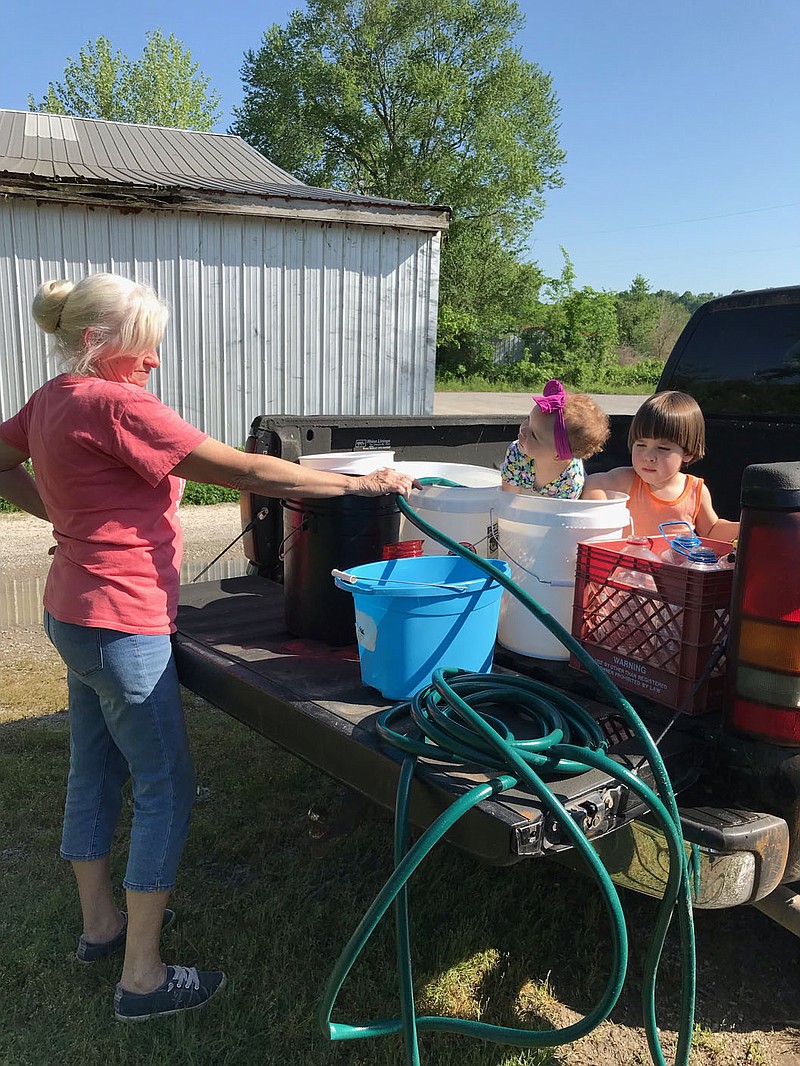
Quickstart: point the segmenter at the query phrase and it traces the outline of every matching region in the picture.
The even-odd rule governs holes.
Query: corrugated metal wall
[[[432,412],[440,245],[440,234],[407,229],[283,219],[251,215],[130,210],[45,203],[10,196],[0,201],[0,419],[15,412],[35,388],[58,371],[47,355],[47,339],[32,321],[29,308],[38,285],[49,278],[77,278],[105,269],[151,283],[171,307],[171,317],[153,386],[158,395],[190,421],[228,444],[241,444],[255,415],[424,414]]]

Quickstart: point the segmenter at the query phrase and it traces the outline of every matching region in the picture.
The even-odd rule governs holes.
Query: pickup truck
[[[719,515],[743,519],[728,640],[726,705],[702,715],[678,718],[659,745],[678,797],[684,838],[700,858],[694,886],[694,906],[715,908],[754,903],[799,935],[791,883],[800,879],[800,576],[800,287],[734,294],[705,304],[690,319],[665,366],[658,389],[679,389],[695,396],[707,417],[707,456],[693,468],[708,482]],[[360,684],[356,648],[298,639],[285,630],[282,578],[283,509],[277,501],[246,494],[242,499],[243,541],[249,564],[247,577],[184,586],[174,643],[182,683],[231,715],[350,787],[354,802],[328,828],[342,832],[365,798],[391,810],[402,757],[380,743],[374,724],[387,702]],[[498,467],[519,426],[507,418],[259,417],[252,424],[247,450],[293,460],[310,453],[391,447],[398,461],[422,460]],[[665,841],[636,796],[597,770],[558,782],[559,797],[590,837],[614,881],[631,889],[656,896],[664,890]],[[450,831],[449,841],[487,862],[500,865],[538,857],[574,862],[563,831],[534,796],[514,790],[480,804]],[[612,742],[610,754],[651,782],[646,761],[587,676],[564,664],[514,654],[497,646],[494,670],[520,673],[568,691],[596,718]],[[423,828],[474,780],[453,778],[446,767],[423,761],[410,800],[411,821]],[[610,444],[587,468],[592,471],[628,464],[628,416],[613,416]],[[639,697],[630,697],[654,736],[659,736],[674,713]]]

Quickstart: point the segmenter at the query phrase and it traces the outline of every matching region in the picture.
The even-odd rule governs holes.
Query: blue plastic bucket
[[[421,556],[363,564],[344,571],[346,578],[336,577],[336,586],[353,593],[362,682],[392,700],[408,699],[430,682],[433,671],[441,667],[457,667],[474,673],[491,671],[503,586],[468,561],[458,556]],[[510,574],[510,566],[503,561],[491,564],[505,575]]]

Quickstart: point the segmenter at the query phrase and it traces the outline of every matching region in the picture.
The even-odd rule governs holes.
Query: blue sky
[[[535,228],[529,256],[550,276],[560,273],[562,244],[573,258],[577,284],[612,290],[624,289],[641,272],[654,288],[708,293],[800,283],[800,2],[792,0],[522,0],[527,25],[517,40],[524,56],[551,74],[561,109],[561,143],[567,154],[563,188],[548,192],[545,215]],[[49,82],[61,79],[67,57],[77,55],[82,45],[104,33],[116,48],[137,57],[145,43],[145,31],[158,27],[177,35],[221,94],[225,114],[217,130],[226,131],[242,95],[240,70],[245,50],[258,48],[264,31],[273,22],[283,23],[298,3],[194,0],[140,0],[132,6],[89,0],[73,6],[49,0],[32,5],[18,2],[7,5],[0,48],[0,107],[25,110],[28,92],[41,99]]]

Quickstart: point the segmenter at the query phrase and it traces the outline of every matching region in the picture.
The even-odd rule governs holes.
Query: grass
[[[198,775],[198,799],[173,904],[180,920],[163,938],[166,960],[226,969],[230,987],[206,1012],[142,1025],[119,1025],[111,1017],[111,998],[119,970],[118,960],[82,967],[73,954],[81,924],[70,868],[57,856],[68,756],[63,669],[57,661],[19,664],[0,694],[0,1052],[0,1066],[128,1066],[229,1066],[397,1066],[405,1060],[399,1036],[332,1046],[320,1032],[315,1016],[325,983],[341,950],[392,869],[390,818],[373,809],[353,834],[324,847],[309,840],[307,812],[312,803],[335,807],[345,794],[340,786],[190,694],[185,693],[188,724]],[[501,869],[485,867],[445,845],[435,850],[409,885],[417,1010],[537,1029],[570,1024],[599,998],[608,972],[606,922],[592,886],[573,872],[545,863],[524,863]],[[622,1066],[650,1061],[640,1032],[607,1024],[587,1039],[590,1058],[573,1059],[567,1051],[525,1051],[446,1035],[422,1036],[421,1051],[425,1066],[561,1066],[575,1062]],[[351,1022],[397,1015],[393,929],[384,919],[345,984],[334,1017]],[[652,901],[627,896],[633,950],[629,983],[614,1020],[639,1025],[638,983],[654,913]],[[123,877],[130,813],[126,803],[111,862],[117,885]],[[672,1015],[677,968],[667,967],[663,983]],[[716,1064],[716,1055],[691,1061]],[[39,717],[22,717],[37,705]]]
[[[183,504],[202,505],[211,505],[230,502],[238,502],[240,498],[239,490],[187,481],[182,499]],[[0,496],[0,513],[16,513],[20,509]]]
[[[79,928],[79,911],[69,868],[57,855],[68,754],[68,725],[65,714],[0,724],[0,744],[2,924],[15,935],[6,942],[0,962],[0,1061],[5,1066],[47,1066],[58,1062],[92,1064],[170,1064],[179,1045],[181,1064],[320,1064],[342,1062],[343,1052],[323,1038],[314,1019],[320,994],[338,953],[391,869],[391,825],[376,811],[353,835],[322,852],[308,839],[306,812],[313,802],[335,805],[342,791],[338,786],[187,693],[187,713],[198,774],[199,797],[174,902],[180,922],[163,940],[166,959],[222,967],[230,974],[230,988],[203,1014],[145,1026],[123,1026],[111,1022],[111,997],[119,963],[111,960],[86,969],[72,957]],[[490,930],[484,918],[477,927],[471,906],[464,915],[451,907],[455,891],[474,901],[497,875],[446,849],[434,859],[411,906],[420,918],[416,931],[420,1010],[456,1010],[465,1017],[491,1016],[513,1024],[517,998],[499,993],[486,1003],[499,968],[507,968],[508,947],[487,946]],[[382,1017],[396,1012],[392,932],[381,927],[343,991],[338,1017]],[[432,1062],[544,1064],[553,1061],[548,1053],[523,1054],[441,1037],[425,1039]],[[395,1037],[354,1045],[345,1053],[348,1064],[394,1064],[402,1057]],[[130,808],[127,803],[112,862],[115,879],[122,882]],[[53,688],[59,690],[62,683],[54,664]],[[50,704],[64,703],[64,690]],[[452,1045],[440,1056],[434,1048]]]
[[[512,384],[476,374],[461,378],[454,375],[443,375],[437,378],[435,387],[437,392],[486,392],[493,393],[516,392],[530,392],[540,388],[545,384],[544,380],[528,386],[524,384]],[[638,381],[627,384],[615,383],[611,386],[597,384],[579,391],[585,391],[596,394],[625,395],[648,395],[654,391],[658,381],[657,377],[652,381],[644,382]]]
[[[167,1064],[179,1043],[182,1064],[331,1063],[394,1065],[403,1057],[398,1037],[353,1044],[345,1051],[323,1039],[314,1016],[324,984],[339,952],[391,869],[391,826],[387,816],[374,811],[354,834],[321,850],[308,839],[306,812],[313,802],[336,806],[343,789],[187,693],[187,715],[198,774],[199,798],[174,900],[180,923],[164,937],[167,959],[225,967],[231,987],[206,1013],[150,1026],[119,1026],[110,1021],[111,996],[119,964],[111,960],[85,969],[72,956],[79,929],[79,913],[69,868],[57,855],[68,754],[68,724],[62,708],[66,697],[61,666],[52,661],[35,675],[31,663],[20,663],[1,699],[0,744],[2,923],[13,932],[0,959],[0,1063],[6,1066],[49,1066],[55,1062]],[[430,859],[411,891],[419,1009],[513,1024],[530,1015],[530,980],[521,960],[535,954],[532,929],[516,942],[513,895],[523,893],[528,907],[539,907],[556,885],[549,867],[539,879],[526,867],[490,871],[447,848]],[[336,1017],[371,1018],[397,1013],[392,930],[383,922],[344,988]],[[559,1060],[546,1052],[522,1052],[442,1036],[422,1038],[427,1062],[539,1066]],[[587,931],[580,922],[566,933],[572,981],[587,967],[580,940]],[[122,881],[129,811],[128,805],[112,860],[115,879]],[[548,998],[547,972],[558,961],[551,956],[542,971],[540,1000]],[[25,706],[41,704],[48,714],[20,721]]]

